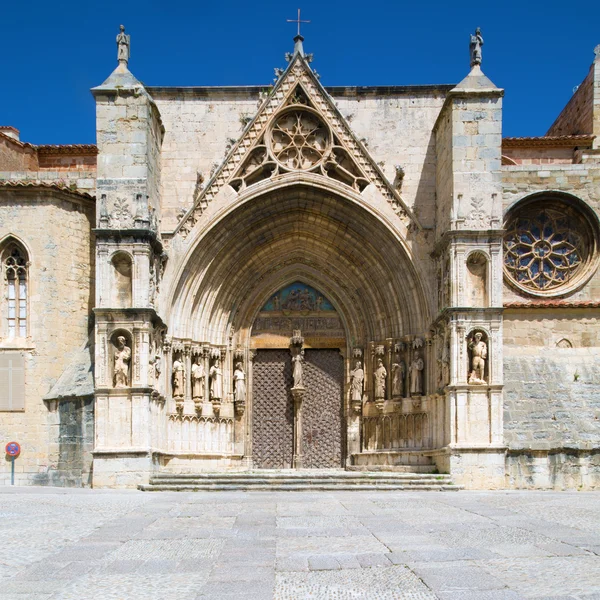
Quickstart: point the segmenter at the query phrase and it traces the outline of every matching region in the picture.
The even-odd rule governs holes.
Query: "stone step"
[[[418,465],[350,465],[345,468],[349,471],[362,472],[375,472],[398,473],[412,473],[433,474],[437,473],[437,468],[434,464],[428,465]]]
[[[454,491],[463,488],[455,485],[449,475],[398,472],[328,471],[284,470],[286,471],[207,472],[182,474],[158,473],[150,478],[149,484],[140,485],[139,489],[145,491],[222,491],[226,490],[289,491],[373,490],[425,490]]]
[[[291,481],[289,480],[266,480],[260,479],[252,480],[248,479],[230,480],[223,479],[203,480],[153,479],[149,480],[151,485],[213,485],[254,486],[258,485],[288,487],[296,485],[314,486],[317,485],[345,485],[357,487],[366,485],[379,487],[385,485],[395,486],[410,485],[414,486],[437,485],[451,484],[452,480],[415,480],[397,481],[387,479],[377,480],[358,480],[354,479],[348,480],[316,480],[304,479]]]
[[[355,469],[350,470],[271,470],[249,471],[210,471],[191,473],[179,473],[161,472],[153,475],[153,479],[212,479],[216,478],[232,480],[241,478],[252,479],[284,479],[288,480],[307,479],[315,480],[322,479],[359,479],[363,480],[369,478],[377,479],[386,478],[397,480],[413,479],[450,478],[450,475],[443,474],[420,473],[412,471],[387,471]]]
[[[453,491],[462,490],[462,486],[450,484],[429,485],[425,484],[385,484],[379,485],[366,483],[362,485],[351,485],[344,483],[335,483],[329,484],[323,483],[282,485],[274,484],[240,484],[236,483],[222,484],[151,484],[138,485],[138,489],[145,491],[182,491],[186,492],[199,491],[325,491]]]

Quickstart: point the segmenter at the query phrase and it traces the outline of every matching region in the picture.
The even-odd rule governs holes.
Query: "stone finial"
[[[474,34],[470,34],[470,64],[471,68],[480,65],[482,61],[482,48],[484,41],[481,35],[481,31],[479,27],[477,27]]]
[[[125,26],[120,24],[120,33],[117,35],[116,40],[118,51],[118,63],[127,66],[129,60],[130,54],[130,35],[125,34]]]
[[[600,61],[600,44],[594,48],[595,57],[595,61]]]

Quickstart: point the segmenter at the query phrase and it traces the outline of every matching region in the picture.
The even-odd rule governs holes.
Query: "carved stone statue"
[[[400,361],[399,363],[394,363],[392,366],[392,397],[404,397],[404,379],[406,371],[406,367],[404,361]]]
[[[159,381],[162,369],[162,360],[161,356],[158,352],[155,356],[154,368],[155,370],[155,379],[157,382]]]
[[[351,387],[350,400],[353,402],[361,402],[362,400],[364,377],[364,372],[360,361],[356,361],[355,368],[351,372]]]
[[[125,27],[122,25],[120,25],[120,33],[116,36],[116,41],[118,49],[118,60],[120,64],[127,65],[130,55],[130,35],[125,34]]]
[[[387,371],[384,366],[381,357],[377,361],[377,368],[374,373],[374,394],[375,400],[384,400],[385,398]]]
[[[129,386],[129,365],[131,358],[131,349],[126,344],[127,339],[123,336],[118,336],[116,342],[116,348],[114,354],[114,365],[113,386],[116,388],[124,388]]]
[[[470,39],[470,63],[471,67],[476,65],[480,65],[482,61],[482,46],[484,42],[482,37],[480,28],[478,27],[475,32],[475,34],[471,34]]]
[[[482,338],[483,336],[481,332],[476,332],[468,345],[471,357],[471,370],[468,382],[470,384],[486,384],[485,377],[485,364],[487,357],[487,345]]]
[[[416,353],[410,365],[410,389],[411,395],[419,396],[423,394],[423,377],[424,363],[419,353]]]
[[[184,395],[185,369],[183,362],[178,358],[176,358],[173,363],[172,370],[172,382],[173,398],[182,398]]]
[[[235,401],[241,403],[245,402],[246,398],[246,375],[243,366],[242,362],[237,362],[233,375],[235,390]]]
[[[444,336],[442,351],[441,356],[441,367],[442,385],[448,385],[450,382],[450,357],[449,334],[447,330]]]
[[[192,397],[194,401],[201,401],[204,397],[205,370],[200,356],[197,356],[194,363],[191,368]]]
[[[222,399],[223,395],[223,374],[219,359],[217,358],[214,364],[210,369],[209,373],[211,381],[211,400],[218,400]]]
[[[304,388],[303,379],[303,368],[302,364],[304,360],[304,350],[302,350],[292,357],[293,371],[294,388]]]

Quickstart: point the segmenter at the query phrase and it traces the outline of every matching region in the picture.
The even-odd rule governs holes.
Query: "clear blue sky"
[[[312,23],[303,27],[306,51],[315,53],[314,65],[325,85],[392,85],[458,83],[468,72],[468,34],[480,25],[484,39],[483,70],[499,87],[505,88],[504,136],[543,135],[587,72],[594,56],[593,49],[600,41],[600,1],[590,0],[569,3],[537,0],[492,2],[422,1],[414,0],[377,2],[297,0],[239,1],[123,0],[43,2],[39,0],[21,2],[6,0],[2,10],[3,30],[0,39],[0,54],[3,74],[0,97],[0,124],[17,126],[23,140],[35,143],[95,143],[94,101],[88,89],[103,82],[116,65],[115,37],[122,22],[132,37],[131,72],[147,85],[210,85],[267,84],[273,79],[273,68],[285,66],[283,54],[293,48],[294,25],[286,23],[286,18],[295,18],[298,6]]]

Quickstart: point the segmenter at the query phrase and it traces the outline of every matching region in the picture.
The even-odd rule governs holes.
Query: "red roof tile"
[[[0,188],[41,188],[46,188],[76,195],[89,200],[95,200],[95,197],[85,192],[75,189],[64,183],[53,181],[29,180],[0,180]]]
[[[573,301],[557,299],[536,299],[526,302],[510,302],[504,303],[504,308],[600,308],[600,302],[596,301]]]

